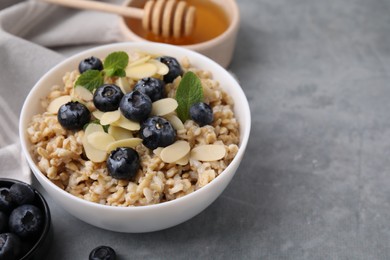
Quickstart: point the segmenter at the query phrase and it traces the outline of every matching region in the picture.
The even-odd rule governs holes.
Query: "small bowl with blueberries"
[[[50,210],[43,196],[34,188],[28,184],[17,180],[5,178],[0,178],[0,259],[14,260],[21,259],[25,260],[30,259],[39,259],[44,255],[44,251],[48,244],[48,239],[51,223]]]
[[[21,112],[19,127],[22,150],[33,173],[42,186],[59,206],[84,222],[110,231],[136,233],[157,231],[177,225],[197,215],[217,199],[235,175],[244,155],[250,134],[251,118],[248,101],[239,83],[222,67],[210,59],[196,52],[176,46],[156,43],[135,43],[129,42],[105,45],[82,52],[65,60],[47,72],[33,87],[26,99]]]

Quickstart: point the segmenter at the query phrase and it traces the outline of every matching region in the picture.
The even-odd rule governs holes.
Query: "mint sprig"
[[[76,81],[74,87],[79,86],[85,87],[86,88],[90,91],[92,92],[95,89],[100,86],[104,83],[104,77],[101,72],[102,71],[94,70],[88,70],[83,73],[80,76]]]
[[[120,77],[125,77],[126,75],[125,68],[127,67],[129,58],[127,53],[122,51],[117,51],[119,52],[114,52],[108,55],[104,61],[103,66],[103,71],[93,70],[88,70],[81,74],[75,83],[74,87],[79,86],[85,87],[92,92],[104,83],[104,76],[111,77],[115,76]]]
[[[127,53],[122,51],[117,51],[119,52],[114,52],[108,55],[104,61],[103,65],[104,69],[105,72],[108,77],[116,76],[123,77],[126,75],[125,70],[124,70],[128,64],[128,62],[129,58]]]
[[[176,99],[178,103],[178,106],[176,110],[178,116],[183,123],[191,117],[189,111],[192,105],[199,102],[203,102],[204,97],[203,94],[203,90],[202,85],[200,80],[196,74],[188,70],[183,76],[177,89],[176,94]]]

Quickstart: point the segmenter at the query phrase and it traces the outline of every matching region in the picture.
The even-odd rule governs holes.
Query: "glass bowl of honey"
[[[230,64],[233,54],[239,27],[239,10],[235,0],[179,0],[187,2],[187,4],[196,8],[195,19],[195,25],[191,35],[180,38],[157,36],[152,33],[147,31],[142,27],[142,20],[122,17],[120,25],[125,41],[144,41],[157,42],[176,45],[196,51],[207,56],[226,68]],[[126,0],[123,5],[140,8],[144,8],[146,0]]]

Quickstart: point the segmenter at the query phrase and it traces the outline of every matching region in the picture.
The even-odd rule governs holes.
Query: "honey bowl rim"
[[[179,45],[173,45],[175,46],[187,48],[197,51],[207,49],[215,46],[225,41],[230,37],[234,37],[234,31],[239,27],[240,21],[240,14],[238,6],[235,0],[224,0],[232,6],[230,13],[226,13],[224,9],[223,11],[229,20],[229,25],[225,31],[217,36],[209,40],[193,44]],[[121,16],[120,21],[120,26],[121,30],[125,37],[139,41],[154,42],[146,39],[142,37],[137,34],[127,25],[125,21],[125,17]],[[125,6],[129,6],[133,0],[127,0],[121,5]],[[155,42],[157,43],[163,43],[161,42]]]

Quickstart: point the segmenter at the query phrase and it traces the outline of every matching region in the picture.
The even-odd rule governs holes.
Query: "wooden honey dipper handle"
[[[150,31],[156,35],[167,37],[173,37],[178,38],[184,36],[189,36],[193,30],[195,22],[195,8],[187,5],[187,3],[183,1],[171,0],[148,0],[145,5],[144,9],[115,5],[101,2],[86,0],[40,0],[42,1],[50,3],[74,8],[92,10],[112,13],[131,18],[142,19],[142,23],[145,30]]]
[[[185,1],[167,0],[158,0],[156,1],[150,0],[146,2],[144,9],[145,12],[142,21],[143,26],[145,30],[153,32],[156,35],[161,35],[164,37],[172,37],[178,38],[183,36],[187,36],[191,35],[195,25],[195,13],[196,9],[192,6],[188,6]]]

